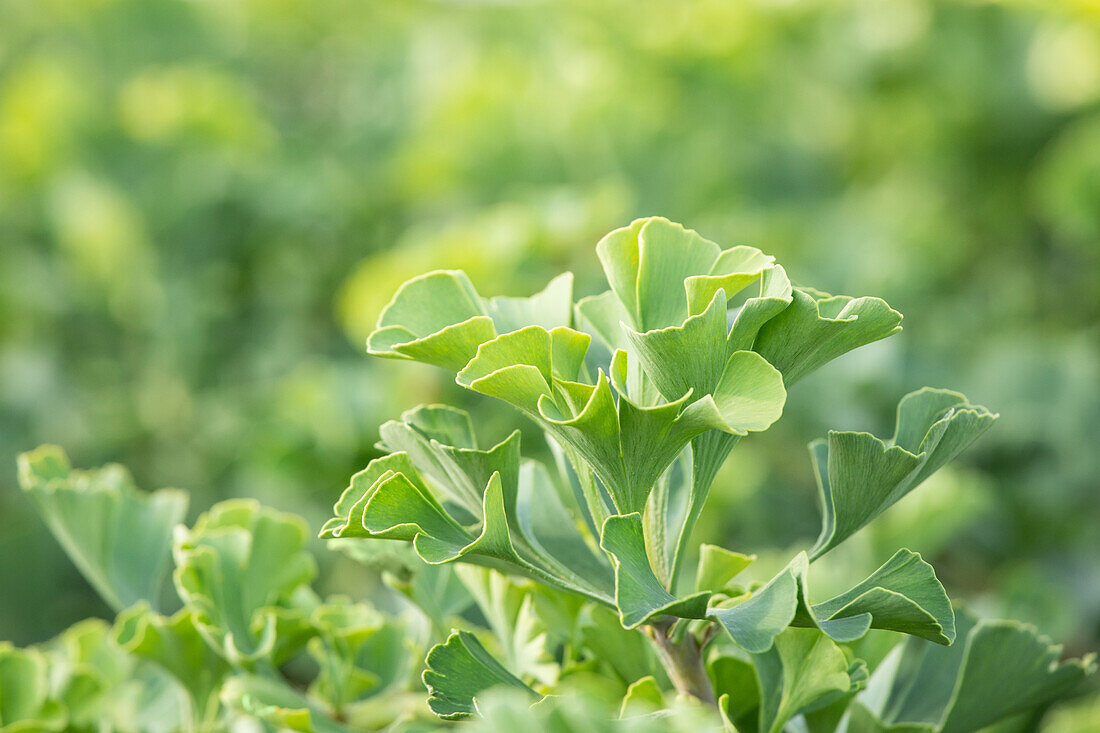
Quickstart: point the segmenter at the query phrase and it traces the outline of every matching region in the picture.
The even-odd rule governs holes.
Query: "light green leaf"
[[[413,359],[456,371],[461,370],[475,355],[480,345],[502,334],[530,325],[539,325],[548,329],[570,325],[572,313],[572,276],[568,274],[557,277],[541,292],[528,298],[499,297],[488,300],[482,298],[462,271],[435,271],[412,279],[403,284],[381,313],[375,330],[368,339],[368,353],[389,358]]]
[[[759,731],[770,733],[779,733],[791,718],[804,708],[830,694],[847,692],[851,686],[848,670],[849,664],[840,648],[825,635],[815,629],[789,629],[777,637],[771,649],[753,657],[759,685],[761,700],[759,716]]]
[[[728,550],[714,545],[704,544],[700,546],[700,555],[696,577],[696,591],[708,590],[714,593],[723,592],[730,581],[748,566],[756,559],[756,555],[746,555]]]
[[[654,573],[646,553],[641,514],[634,513],[629,515],[609,517],[604,525],[601,542],[601,546],[615,558],[615,601],[620,613],[621,624],[626,628],[634,628],[655,618],[664,615],[686,618],[704,618],[711,592],[705,591],[680,599],[673,596],[663,587]]]
[[[793,624],[797,626],[816,626],[836,641],[847,642],[860,638],[871,628],[883,629],[913,635],[939,644],[950,645],[955,639],[954,614],[949,600],[932,567],[917,554],[901,548],[895,555],[866,579],[849,590],[829,600],[810,606],[808,600],[808,564],[803,553],[798,556],[793,567],[800,584],[800,607]]]
[[[316,574],[316,563],[304,548],[307,532],[304,521],[297,516],[275,512],[249,500],[233,500],[219,503],[200,517],[192,529],[178,528],[173,551],[177,565],[174,577],[177,590],[194,616],[194,622],[199,631],[231,664],[247,666],[275,651],[277,626],[283,625],[286,632],[304,622],[305,613],[293,604],[295,592],[308,585]],[[296,635],[283,633],[284,641]]]
[[[881,299],[869,297],[855,298],[817,294],[795,288],[790,306],[769,320],[759,329],[753,348],[782,373],[787,387],[832,360],[854,349],[889,336],[900,331],[901,314],[893,310]]]
[[[66,726],[66,710],[55,700],[49,699],[49,684],[47,659],[36,649],[17,649],[7,642],[0,642],[0,733],[36,733],[42,731],[60,731]]]
[[[19,457],[19,478],[22,488],[33,501],[52,532],[76,566],[106,602],[118,611],[142,599],[158,607],[161,587],[168,571],[173,526],[183,519],[187,505],[187,494],[181,491],[165,489],[149,494],[142,493],[134,485],[130,474],[121,466],[112,464],[93,471],[73,470],[64,451],[55,446],[43,446]]]
[[[193,721],[209,720],[217,702],[216,695],[231,667],[203,638],[196,626],[191,611],[185,608],[168,618],[154,612],[147,605],[140,603],[118,615],[113,632],[117,641],[128,653],[157,665],[178,681],[187,692],[190,699]]]
[[[498,333],[508,333],[531,325],[540,326],[548,330],[571,324],[572,313],[573,275],[568,272],[554,278],[543,291],[529,297],[493,297],[486,302],[486,309],[492,318]]]
[[[635,220],[631,225],[611,232],[598,243],[596,250],[610,285],[631,318],[633,324],[638,330],[645,331],[680,324],[689,316],[684,281],[694,275],[709,274],[721,251],[719,247],[694,232],[660,217]]]
[[[414,662],[406,627],[389,619],[365,604],[353,604],[345,599],[333,599],[315,610],[310,620],[312,626],[318,630],[318,635],[309,641],[307,649],[318,665],[320,672],[310,687],[310,693],[316,699],[322,700],[340,716],[349,704],[404,686],[411,674]]]
[[[891,446],[868,433],[830,432],[827,441],[817,441],[809,447],[816,464],[823,518],[822,531],[810,555],[815,559],[845,540],[911,491],[932,473],[957,455],[991,426],[998,416],[979,406],[971,405],[962,394],[954,392],[924,388],[906,396],[899,403],[895,436]]]
[[[472,284],[462,271],[435,271],[412,279],[403,284],[381,313],[375,330],[367,340],[368,353],[381,357],[411,359],[454,370],[461,369],[474,354],[478,346],[496,335],[492,320]]]
[[[257,718],[279,729],[307,733],[350,733],[351,729],[333,720],[314,703],[290,687],[280,679],[245,674],[232,677],[227,680],[220,694],[220,698],[227,707]]]
[[[619,719],[651,714],[666,707],[663,694],[654,676],[646,676],[630,684],[620,706]]]
[[[718,383],[730,353],[727,349],[727,305],[725,292],[719,289],[704,311],[685,320],[682,324],[640,333],[624,325],[623,330],[633,350],[638,356],[647,375],[652,378],[658,390],[668,401],[677,400],[692,390],[697,397],[711,393]]]
[[[749,720],[749,715],[756,719],[760,701],[760,692],[755,668],[750,658],[746,659],[726,654],[712,655],[708,665],[708,675],[712,682],[715,693],[719,699],[719,705],[724,718],[732,725],[754,730],[759,720]]]
[[[732,606],[725,603],[708,611],[708,617],[720,623],[738,645],[749,652],[761,653],[771,648],[775,638],[789,626],[795,615],[798,602],[798,588],[793,563],[781,571],[762,587],[754,591],[745,598],[732,598]]]
[[[495,660],[473,634],[465,631],[456,631],[451,634],[447,641],[432,648],[427,656],[423,681],[430,693],[429,706],[433,712],[444,719],[453,720],[467,718],[476,714],[476,698],[492,688],[503,686],[526,693],[533,703],[542,697]]]

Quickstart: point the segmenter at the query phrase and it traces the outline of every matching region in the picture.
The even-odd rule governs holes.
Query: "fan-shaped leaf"
[[[315,561],[304,549],[307,529],[301,518],[260,507],[255,501],[233,500],[220,503],[201,516],[191,530],[179,527],[175,541],[174,552],[177,566],[174,577],[177,590],[194,616],[194,622],[199,631],[232,665],[248,665],[275,652],[277,626],[284,626],[280,642],[289,643],[299,635],[291,632],[293,627],[305,625],[306,611],[295,607],[295,592],[310,582],[316,574]]]
[[[31,498],[49,527],[76,566],[106,602],[118,611],[142,599],[155,606],[160,604],[160,589],[167,574],[173,527],[184,518],[188,496],[183,491],[165,489],[149,494],[142,493],[134,486],[131,476],[121,465],[110,465],[91,471],[73,470],[64,451],[55,446],[43,446],[19,457],[19,477],[22,488]]]
[[[655,618],[664,615],[686,618],[705,618],[708,599],[712,596],[708,590],[680,599],[672,596],[661,584],[654,573],[646,553],[641,514],[634,513],[629,515],[609,517],[604,525],[601,542],[601,546],[615,558],[615,597],[622,625],[627,628],[634,628]]]
[[[752,348],[783,373],[785,384],[789,387],[811,372],[849,351],[889,336],[900,331],[901,314],[893,310],[882,299],[866,297],[852,299],[847,296],[829,296],[795,288],[792,302],[788,307],[767,321],[759,330]]]
[[[811,443],[810,450],[816,464],[823,518],[822,531],[811,553],[811,558],[817,558],[845,540],[911,491],[932,473],[957,455],[991,426],[998,416],[979,406],[971,405],[962,394],[954,392],[925,388],[905,396],[899,404],[895,437],[890,446],[868,433],[830,432],[828,440]]]
[[[427,656],[423,680],[429,691],[429,708],[443,719],[454,720],[471,717],[476,713],[476,698],[492,688],[503,686],[526,693],[533,703],[542,697],[493,658],[473,634],[465,631],[455,631],[446,642],[432,648]]]

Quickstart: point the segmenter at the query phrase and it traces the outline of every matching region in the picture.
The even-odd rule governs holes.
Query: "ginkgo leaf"
[[[756,559],[754,555],[746,555],[728,550],[715,545],[703,544],[700,548],[700,555],[696,577],[695,588],[700,591],[708,590],[714,593],[723,592],[730,581],[746,568]]]
[[[620,706],[619,719],[651,714],[666,707],[663,693],[653,676],[646,676],[630,684]]]
[[[646,553],[641,514],[634,513],[629,515],[609,517],[604,526],[600,545],[615,558],[615,597],[622,625],[626,628],[634,628],[655,618],[664,615],[686,618],[704,618],[711,593],[707,590],[682,598],[677,598],[669,593],[661,584],[654,573]]]
[[[76,566],[106,602],[118,611],[141,600],[159,607],[161,587],[168,572],[173,527],[184,518],[188,499],[186,492],[166,488],[149,494],[138,491],[125,467],[114,464],[92,471],[73,470],[64,451],[55,446],[43,446],[19,457],[19,478],[22,488],[33,501],[44,520]]]
[[[220,693],[220,699],[227,707],[257,718],[281,730],[295,731],[299,733],[349,733],[354,730],[333,720],[316,704],[293,689],[280,679],[250,674],[243,674],[228,678]]]
[[[186,691],[190,699],[193,721],[211,720],[212,706],[216,706],[218,692],[225,676],[231,669],[225,659],[206,642],[196,626],[192,612],[185,607],[169,618],[152,611],[145,603],[140,603],[118,615],[113,632],[117,641],[128,653],[157,665],[178,681]]]
[[[774,268],[774,259],[752,247],[740,246],[724,250],[695,232],[660,217],[635,220],[628,226],[611,232],[597,244],[597,253],[609,283],[627,317],[623,319],[637,331],[642,332],[682,325],[689,316],[701,312],[721,288],[729,299],[745,288],[767,276]],[[584,316],[603,331],[615,313],[613,308],[606,306],[602,300],[580,309]],[[767,297],[782,297],[782,288],[768,288]]]
[[[455,720],[471,717],[476,714],[476,698],[492,688],[503,686],[526,693],[534,703],[542,697],[493,658],[473,634],[465,631],[454,631],[445,643],[436,645],[428,653],[425,663],[427,668],[423,674],[423,681],[430,693],[428,704],[434,713],[444,719]]]
[[[558,680],[561,669],[551,653],[546,626],[535,612],[535,587],[527,581],[520,581],[489,569],[467,565],[457,567],[456,572],[474,599],[498,645],[502,663],[518,676],[532,679],[542,685],[554,685]]]
[[[871,628],[886,629],[918,636],[943,644],[950,644],[954,637],[954,618],[948,598],[930,566],[915,553],[900,549],[893,557],[866,579],[848,591],[826,601],[811,605],[808,600],[808,559],[805,553],[800,553],[765,585],[745,596],[732,599],[708,610],[709,617],[719,622],[737,644],[749,652],[760,653],[768,649],[775,637],[788,626],[816,627],[836,641],[847,642],[861,638]]]
[[[779,635],[770,650],[752,656],[760,692],[759,725],[760,733],[780,733],[791,718],[804,708],[831,694],[848,692],[852,684],[848,674],[849,664],[840,648],[826,636],[817,630],[792,628]]]
[[[854,733],[904,733],[923,731],[930,733],[963,733],[980,729],[1015,714],[1039,709],[1059,699],[1076,694],[1085,678],[1097,669],[1093,657],[1059,662],[1062,650],[1028,625],[1010,621],[981,621],[961,608],[956,614],[960,640],[947,648],[913,638],[897,646],[872,674],[866,690],[858,695],[850,708],[850,729]]]
[[[532,492],[530,472],[520,500],[520,434],[518,430],[495,447],[479,451],[467,414],[452,408],[424,405],[383,426],[383,447],[403,449],[374,461],[355,477],[333,509],[338,514],[323,526],[320,537],[333,539],[372,538],[411,541],[422,559],[432,564],[460,561],[483,564],[527,576],[611,604],[612,583],[609,564],[589,549],[581,535],[567,525],[551,526],[566,515],[554,492]]]
[[[787,387],[832,360],[854,349],[887,337],[901,330],[901,314],[893,310],[882,299],[869,297],[830,296],[795,288],[791,304],[761,326],[752,347],[782,373]]]
[[[808,562],[804,553],[800,553],[791,567],[799,581],[800,604],[793,626],[816,626],[836,641],[847,642],[861,638],[871,627],[904,633],[944,645],[950,645],[955,639],[954,614],[949,600],[932,567],[917,554],[901,548],[889,560],[863,581],[847,591],[829,600],[810,605],[808,599]]]
[[[297,516],[275,512],[249,500],[230,500],[217,505],[199,518],[192,529],[178,528],[173,551],[177,565],[174,577],[177,590],[194,616],[194,622],[199,631],[231,664],[247,666],[275,651],[278,626],[283,626],[280,642],[295,638],[291,628],[305,625],[306,610],[294,607],[295,592],[310,582],[317,573],[315,560],[304,548],[307,532],[304,521]]]
[[[486,300],[480,296],[466,275],[460,271],[435,271],[412,279],[403,284],[381,313],[376,328],[368,340],[368,353],[389,358],[412,359],[456,371],[461,370],[476,353],[479,346],[497,336],[530,325],[538,325],[550,329],[571,324],[572,315],[572,276],[567,274],[557,277],[541,292],[528,298],[499,297]]]
[[[458,376],[457,382],[481,393],[504,400],[528,413],[559,441],[573,449],[590,465],[610,492],[619,512],[641,511],[655,481],[693,437],[712,428],[736,434],[765,429],[780,415],[785,398],[781,375],[757,355],[740,351],[729,358],[713,392],[693,401],[690,393],[666,405],[642,407],[620,394],[617,401],[607,377],[601,372],[594,386],[561,378],[555,355],[566,349],[568,372],[579,367],[587,337],[564,328],[552,333],[532,326],[483,344],[477,355]]]
[[[66,710],[58,701],[50,699],[50,692],[47,659],[36,649],[17,649],[7,642],[0,642],[0,733],[34,733],[38,731],[60,731],[66,727]]]
[[[747,651],[760,654],[771,648],[775,638],[787,628],[795,617],[798,601],[798,582],[793,568],[789,565],[773,577],[768,583],[744,597],[739,597],[708,610],[708,617],[718,622],[727,632],[736,644]]]
[[[370,606],[352,603],[344,599],[331,599],[313,612],[309,622],[319,633],[308,642],[308,650],[321,670],[309,689],[313,697],[323,701],[339,715],[350,705],[366,698],[379,695],[402,686],[411,674],[414,662],[405,625],[387,618]]]
[[[846,432],[829,432],[828,440],[811,443],[810,450],[816,464],[823,518],[822,531],[810,555],[815,559],[845,540],[911,491],[935,471],[957,455],[991,426],[998,416],[981,407],[970,404],[963,395],[945,390],[925,388],[905,396],[899,403],[895,435],[890,445],[868,433]]]

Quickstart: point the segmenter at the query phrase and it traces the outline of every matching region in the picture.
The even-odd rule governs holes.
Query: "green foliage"
[[[702,550],[694,593],[684,593],[680,579],[686,544],[717,472],[739,439],[776,422],[787,400],[786,387],[846,352],[898,332],[901,316],[878,298],[833,297],[791,286],[774,259],[748,246],[725,249],[665,219],[651,217],[610,233],[596,247],[611,290],[568,307],[571,278],[564,276],[530,299],[512,299],[507,332],[493,301],[480,297],[462,272],[439,272],[416,278],[400,288],[369,340],[371,351],[455,370],[458,385],[510,404],[541,427],[558,460],[552,465],[521,457],[518,431],[490,449],[480,449],[468,414],[453,408],[424,405],[383,426],[381,447],[389,452],[352,479],[320,536],[348,541],[406,540],[426,564],[467,563],[493,569],[458,573],[485,615],[501,662],[471,631],[458,631],[429,653],[425,675],[433,711],[448,719],[476,715],[479,699],[496,686],[524,690],[536,700],[568,683],[578,669],[546,660],[586,656],[566,628],[571,613],[552,615],[563,649],[547,657],[547,636],[529,634],[533,596],[485,581],[495,569],[613,608],[624,630],[643,629],[676,692],[708,704],[739,726],[777,733],[799,714],[818,730],[834,729],[867,679],[867,664],[841,648],[880,628],[957,649],[954,611],[934,571],[917,553],[902,549],[853,588],[822,602],[810,600],[810,564],[854,534],[966,448],[998,417],[954,391],[923,389],[901,399],[892,446],[866,433],[833,433],[811,446],[820,484],[821,538],[763,585],[742,589],[730,583],[753,559],[719,547]],[[627,685],[622,710],[663,703],[656,677],[645,677],[636,663],[634,673],[618,676]],[[1032,679],[1039,689],[1024,707],[1039,706],[1071,690]],[[627,645],[595,643],[596,658],[615,667],[602,653],[631,653]],[[967,703],[980,708],[987,691],[977,688]],[[730,663],[705,657],[733,652]],[[715,645],[719,628],[730,641]]]
[[[217,503],[188,527],[180,525],[186,497],[176,492],[142,495],[120,468],[74,472],[60,449],[45,447],[20,458],[20,481],[79,570],[115,606],[127,599],[113,626],[90,620],[40,648],[0,647],[0,723],[4,730],[232,730],[246,718],[269,729],[316,733],[429,730],[440,719],[496,729],[750,732],[973,731],[1017,715],[1034,715],[1081,690],[1093,658],[1060,662],[1060,651],[1028,626],[956,614],[932,567],[916,552],[900,548],[873,573],[825,601],[810,595],[811,569],[829,565],[829,554],[961,452],[997,418],[956,392],[924,389],[902,398],[891,446],[867,433],[837,432],[811,446],[819,481],[822,531],[812,550],[799,552],[766,582],[737,583],[757,557],[704,544],[693,577],[686,575],[689,541],[718,472],[741,439],[768,429],[787,407],[787,387],[841,354],[896,332],[901,317],[879,299],[835,297],[791,286],[774,259],[750,247],[722,248],[665,219],[651,218],[611,232],[596,248],[611,290],[573,304],[571,276],[561,276],[532,298],[482,298],[461,271],[432,272],[401,287],[368,342],[371,353],[451,369],[458,385],[510,404],[542,430],[549,451],[523,455],[521,428],[487,448],[467,411],[447,405],[422,405],[381,426],[380,455],[352,478],[319,535],[381,574],[396,594],[378,597],[397,614],[314,590],[318,569],[304,520],[245,499]],[[156,602],[170,549],[180,610],[166,617]],[[874,633],[906,636],[885,658],[874,652]]]

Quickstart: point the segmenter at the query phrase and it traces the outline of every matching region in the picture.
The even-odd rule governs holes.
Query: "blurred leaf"
[[[179,528],[173,550],[177,565],[174,576],[176,588],[192,613],[195,626],[205,639],[231,664],[248,666],[270,655],[276,662],[305,642],[309,634],[307,619],[309,609],[301,607],[295,592],[307,586],[316,574],[316,562],[304,548],[307,532],[304,521],[293,515],[278,513],[246,499],[221,502],[199,517],[192,529]]]
[[[34,501],[41,515],[72,561],[109,605],[118,611],[140,600],[159,607],[160,589],[167,572],[172,528],[184,518],[188,497],[183,491],[164,489],[148,495],[137,491],[128,472],[122,466],[112,465],[93,471],[73,471],[64,451],[54,446],[43,446],[19,457],[19,477],[22,488]]]

